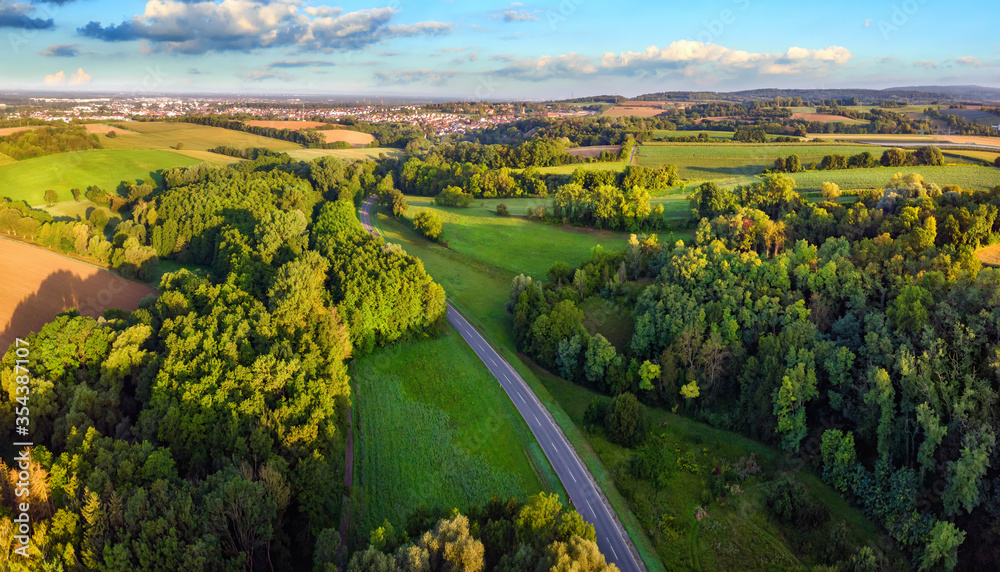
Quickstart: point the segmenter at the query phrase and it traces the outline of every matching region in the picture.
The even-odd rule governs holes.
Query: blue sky
[[[665,90],[733,90],[763,87],[794,88],[881,87],[940,84],[1000,85],[1000,20],[992,3],[936,0],[811,2],[747,0],[707,0],[692,2],[565,0],[517,3],[396,0],[327,4],[312,0],[151,0],[147,2],[84,0],[0,0],[0,34],[3,38],[0,77],[3,89],[50,89],[71,91],[198,92],[430,95],[466,99],[557,98],[598,94],[634,95]]]

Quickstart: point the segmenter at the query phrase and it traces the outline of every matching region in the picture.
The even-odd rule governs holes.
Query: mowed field
[[[730,144],[667,143],[642,145],[639,149],[639,166],[658,167],[664,164],[673,164],[677,166],[679,175],[682,179],[693,181],[724,179],[758,174],[765,169],[773,167],[776,158],[797,155],[803,167],[813,162],[819,163],[825,155],[836,154],[847,156],[868,151],[880,157],[884,149],[878,147],[862,145],[777,143],[773,144]]]
[[[558,482],[535,441],[501,387],[458,333],[449,327],[442,338],[401,343],[357,360],[350,369],[357,415],[356,478],[365,493],[360,500],[359,533],[366,540],[370,531],[387,519],[400,531],[415,508],[467,510],[471,505],[482,505],[495,495],[523,497],[548,489],[538,473],[551,475],[547,480]],[[554,490],[566,498],[560,487]]]
[[[540,223],[523,218],[529,208],[551,205],[551,199],[495,199],[477,200],[470,208],[440,207],[434,205],[433,198],[406,196],[409,209],[406,217],[412,217],[424,210],[434,211],[443,221],[443,238],[451,249],[480,260],[512,273],[524,273],[543,278],[553,262],[562,261],[574,266],[590,258],[590,248],[599,244],[609,250],[623,250],[628,240],[628,234]],[[494,213],[498,203],[506,204],[511,214],[517,216],[499,217]]]
[[[980,161],[985,161],[992,164],[1000,155],[1000,151],[986,151],[964,150],[944,150],[943,152],[946,162],[952,159]]]
[[[82,314],[97,318],[108,308],[134,310],[145,296],[156,293],[154,289],[146,285],[126,280],[115,274],[34,246],[0,237],[0,276],[5,277],[0,282],[0,351],[5,352],[14,339],[38,330],[60,312],[75,306]]]
[[[571,155],[582,157],[596,158],[600,156],[601,153],[605,151],[616,154],[620,152],[621,145],[604,145],[600,146],[589,146],[577,147],[569,149],[566,152]]]
[[[343,141],[355,146],[360,146],[367,145],[375,141],[375,137],[370,134],[347,129],[327,129],[318,131],[324,136],[327,143]]]
[[[224,128],[178,122],[118,122],[130,131],[113,138],[102,137],[102,145],[109,149],[174,149],[180,143],[185,151],[206,151],[221,145],[242,149],[250,147],[258,147],[281,151],[303,148],[295,143]]]
[[[0,166],[0,195],[15,200],[26,200],[30,206],[44,204],[44,191],[51,188],[58,193],[60,201],[72,200],[71,189],[75,187],[84,190],[90,185],[96,185],[104,189],[113,189],[123,180],[142,179],[169,167],[194,165],[202,161],[176,152],[161,150],[116,150],[102,149],[42,156]]]

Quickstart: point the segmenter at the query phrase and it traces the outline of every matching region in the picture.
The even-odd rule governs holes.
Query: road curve
[[[449,302],[446,317],[496,378],[511,400],[532,432],[563,485],[578,512],[595,527],[598,546],[609,562],[614,562],[622,572],[645,572],[646,568],[637,554],[626,532],[590,473],[558,426],[527,384],[516,371]],[[377,236],[378,232],[371,223],[371,209],[375,200],[373,196],[365,202],[360,212],[360,221],[367,231]]]

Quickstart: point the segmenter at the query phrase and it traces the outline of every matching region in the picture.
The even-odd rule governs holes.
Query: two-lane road
[[[520,375],[504,360],[475,328],[449,303],[447,309],[447,319],[471,347],[496,378],[511,400],[532,432],[566,490],[576,509],[586,520],[594,525],[599,548],[609,561],[615,563],[622,572],[639,572],[645,569],[620,521],[609,507],[604,495],[564,434]],[[365,202],[360,212],[360,220],[365,229],[374,235],[379,234],[371,223],[371,209],[375,201],[373,196]]]

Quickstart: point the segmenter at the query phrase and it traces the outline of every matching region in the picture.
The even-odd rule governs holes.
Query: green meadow
[[[202,161],[175,152],[162,150],[130,150],[100,149],[36,157],[0,166],[0,195],[15,200],[26,200],[31,206],[45,204],[44,191],[51,188],[58,193],[60,201],[72,200],[71,188],[84,190],[91,185],[96,185],[104,189],[114,189],[123,180],[143,179],[148,176],[157,177],[160,170],[171,167],[194,165]]]
[[[445,336],[399,344],[363,357],[352,364],[351,373],[356,410],[356,485],[362,492],[354,497],[359,501],[360,517],[358,532],[366,537],[368,532],[388,519],[398,531],[415,508],[467,510],[470,506],[483,504],[495,495],[523,498],[546,489],[566,496],[547,460],[502,388],[459,334],[448,326]]]

